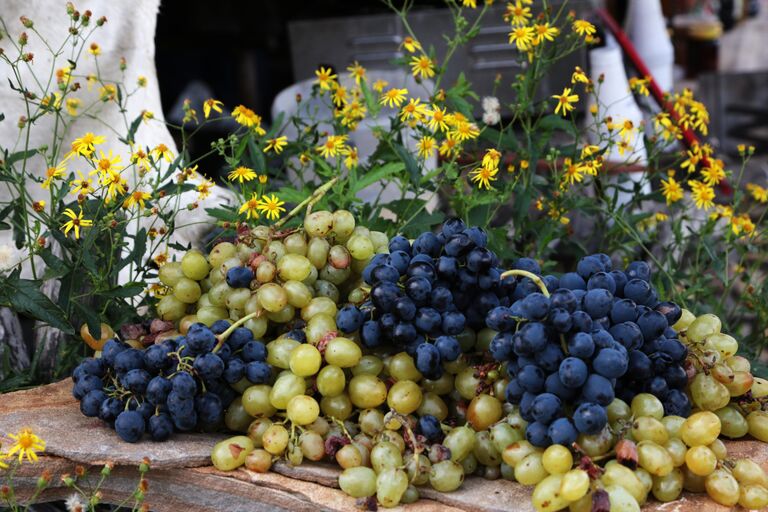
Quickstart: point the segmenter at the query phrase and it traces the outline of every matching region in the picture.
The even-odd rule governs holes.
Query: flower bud
[[[25,16],[21,16],[20,19],[21,22],[24,27],[30,29],[32,28],[34,24],[32,20],[31,20]]]

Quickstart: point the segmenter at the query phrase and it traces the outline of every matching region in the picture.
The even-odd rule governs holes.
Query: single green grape
[[[720,420],[721,424],[721,434],[731,439],[740,438],[746,435],[749,430],[749,425],[745,417],[732,405],[729,405],[725,407],[714,411]]]
[[[304,394],[306,390],[306,384],[304,379],[288,372],[283,374],[278,377],[270,391],[269,399],[272,406],[279,410],[285,410],[290,400],[295,396]]]
[[[247,428],[247,435],[253,441],[256,448],[262,448],[263,446],[262,440],[264,432],[274,423],[267,417],[254,418]]]
[[[502,416],[502,404],[498,399],[487,394],[482,393],[476,396],[472,399],[467,409],[467,420],[476,431],[480,431],[485,430],[500,420]]]
[[[554,512],[567,507],[569,502],[560,492],[564,476],[559,474],[557,475],[551,475],[546,477],[539,482],[534,489],[531,497],[532,503],[537,512]]]
[[[353,405],[349,397],[346,393],[342,393],[332,397],[325,396],[321,401],[320,406],[322,411],[325,416],[334,418],[342,421],[347,419],[353,413]]]
[[[181,301],[173,295],[166,295],[160,299],[156,307],[157,312],[161,319],[171,321],[176,321],[181,319],[186,313],[187,304]]]
[[[680,431],[682,440],[689,446],[694,446],[709,445],[719,436],[721,429],[720,419],[714,413],[707,411],[702,411],[693,414],[686,419],[683,424]]]
[[[464,473],[462,465],[452,460],[445,460],[432,465],[430,469],[429,478],[430,485],[436,490],[442,492],[451,492],[459,488],[463,482],[464,478]]]
[[[635,417],[644,416],[651,417],[660,420],[664,417],[664,409],[660,400],[655,396],[649,393],[640,393],[633,398],[630,408],[632,413]]]
[[[241,397],[236,397],[228,407],[225,414],[224,420],[226,427],[230,430],[237,432],[246,432],[249,428],[250,423],[255,419],[247,413],[242,403]]]
[[[178,282],[181,279],[185,276],[180,262],[167,262],[159,268],[158,277],[161,283],[167,286],[174,287]]]
[[[181,263],[181,267],[182,271],[187,278],[197,281],[204,279],[208,275],[210,268],[205,256],[198,250],[192,249],[187,252],[182,258]]]
[[[303,377],[308,377],[316,374],[320,369],[322,362],[322,356],[320,352],[315,346],[308,344],[299,344],[290,352],[289,361],[290,370],[296,375]]]
[[[376,494],[379,504],[386,508],[391,508],[397,506],[400,502],[409,485],[407,475],[403,470],[391,468],[387,468],[378,474],[376,484],[377,489]]]
[[[320,411],[318,403],[312,397],[304,395],[297,395],[289,400],[286,411],[288,419],[297,425],[307,425],[312,423],[318,418]]]
[[[360,346],[350,339],[342,337],[336,337],[329,341],[326,347],[325,354],[325,361],[329,364],[338,366],[341,368],[350,368],[358,364],[362,356],[362,352]]]
[[[277,410],[270,401],[271,386],[263,384],[249,386],[242,394],[242,404],[245,410],[250,416],[257,417],[261,416],[265,417],[269,417],[275,414]]]
[[[371,468],[359,466],[348,468],[341,472],[338,478],[339,488],[348,495],[357,498],[369,497],[376,494],[376,485],[377,475]]]
[[[674,466],[672,459],[668,452],[660,445],[651,441],[642,441],[637,444],[638,461],[640,466],[654,476],[665,476],[673,470]]]
[[[301,344],[300,342],[288,337],[279,337],[266,345],[267,353],[267,357],[266,362],[274,367],[282,369],[286,369],[290,368],[291,355]]]
[[[387,441],[383,441],[376,444],[371,451],[370,457],[373,469],[378,473],[380,473],[386,469],[391,468],[400,468],[403,464],[402,455],[400,449],[393,443]]]
[[[254,445],[250,438],[242,436],[235,436],[219,442],[214,447],[211,453],[211,459],[214,466],[221,471],[231,471],[243,465],[248,454],[254,450]]]
[[[330,211],[314,211],[305,216],[303,227],[307,234],[312,237],[323,237],[329,234],[333,228],[333,215]]]
[[[475,441],[475,433],[471,428],[464,426],[460,426],[452,429],[445,437],[443,444],[451,451],[451,460],[459,462],[471,453],[474,447]]]
[[[319,392],[326,397],[332,397],[340,395],[344,390],[346,386],[346,378],[343,370],[337,366],[329,365],[321,369],[316,378],[316,384]]]
[[[571,469],[562,475],[562,480],[560,488],[560,493],[563,498],[571,502],[574,502],[579,500],[586,495],[590,488],[590,481],[587,471],[580,469]]]
[[[538,452],[533,452],[522,459],[515,467],[515,477],[517,481],[523,485],[536,485],[548,475],[548,473],[543,464],[542,459],[542,453]]]
[[[272,465],[272,455],[264,449],[255,449],[246,456],[244,463],[246,469],[260,473],[264,473],[268,472]]]
[[[387,403],[390,408],[401,414],[409,414],[417,410],[421,403],[423,395],[419,386],[413,381],[404,380],[402,381],[397,381],[390,389],[387,396]]]
[[[740,488],[736,479],[727,471],[723,469],[717,469],[705,478],[705,489],[710,498],[722,505],[732,507],[737,504],[740,496]]]
[[[289,440],[289,432],[283,425],[277,424],[271,424],[265,431],[262,437],[263,448],[271,454],[274,455],[279,455],[283,454],[288,446]]]
[[[317,432],[311,430],[307,430],[303,432],[299,438],[299,446],[304,457],[312,461],[321,461],[325,455],[325,445],[322,435]]]
[[[567,472],[573,467],[573,457],[569,449],[561,445],[551,445],[542,453],[542,463],[545,470],[550,474],[562,474]]]
[[[377,407],[385,402],[387,398],[387,388],[384,382],[375,376],[368,374],[360,374],[355,376],[350,380],[348,388],[349,397],[355,407],[363,409],[372,409]]]

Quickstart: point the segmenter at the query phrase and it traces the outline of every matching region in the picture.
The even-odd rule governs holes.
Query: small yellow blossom
[[[145,201],[151,199],[151,194],[138,189],[129,194],[123,203],[123,207],[127,209],[131,208],[137,204],[141,210],[145,207]]]
[[[356,168],[359,164],[359,160],[358,149],[353,147],[348,147],[344,146],[340,151],[341,155],[345,155],[344,164],[349,170]]]
[[[46,201],[44,200],[39,200],[41,201],[36,201],[32,203],[32,207],[34,211],[39,213],[43,211],[46,205]]]
[[[121,163],[121,157],[119,154],[113,156],[112,150],[109,150],[106,154],[102,151],[100,151],[100,157],[95,162],[95,168],[101,176],[105,175],[111,171],[118,171],[118,168]]]
[[[661,190],[662,194],[666,200],[667,206],[682,199],[684,195],[684,193],[681,185],[670,175],[666,180],[662,179],[661,182]]]
[[[408,52],[413,53],[417,51],[421,51],[422,48],[419,42],[413,38],[408,36],[403,39],[401,44],[401,48],[405,48]]]
[[[64,215],[70,219],[61,226],[61,228],[66,236],[70,230],[74,230],[75,238],[80,239],[80,227],[92,227],[93,221],[88,219],[84,219],[82,209],[76,214],[72,209],[68,208],[64,210]],[[13,453],[13,451],[9,451],[9,455]]]
[[[173,160],[173,154],[171,150],[164,144],[160,143],[152,150],[152,154],[155,160],[158,161],[161,159],[165,159],[170,164]]]
[[[384,88],[388,85],[388,81],[381,79],[379,79],[374,82],[372,86],[373,90],[381,94]]]
[[[458,156],[460,148],[458,140],[449,137],[444,140],[441,144],[438,151],[440,156],[447,158],[453,158]]]
[[[626,140],[631,140],[633,135],[634,125],[632,121],[628,119],[625,119],[620,126],[619,135],[622,138]]]
[[[735,235],[745,234],[746,235],[750,235],[754,234],[756,226],[748,214],[744,213],[737,216],[733,216],[731,219],[731,226],[732,230]]]
[[[67,98],[65,103],[65,107],[69,115],[73,117],[77,115],[78,113],[77,109],[79,108],[82,102],[79,98]]]
[[[104,84],[99,90],[99,95],[101,100],[104,101],[115,100],[117,97],[117,86],[113,84]]]
[[[756,184],[752,183],[748,183],[746,186],[747,191],[749,191],[754,200],[763,203],[768,203],[768,189]]]
[[[214,186],[215,186],[213,182],[205,178],[201,183],[198,184],[196,188],[198,192],[199,199],[205,199],[210,196],[212,190]]]
[[[478,128],[475,124],[465,120],[455,123],[453,130],[449,131],[448,137],[455,139],[461,142],[468,140],[477,138],[479,136],[480,132]]]
[[[697,180],[689,180],[688,183],[691,188],[692,197],[697,208],[706,210],[714,206],[714,201],[715,193],[713,188]]]
[[[396,88],[392,88],[383,93],[379,101],[381,105],[385,105],[391,108],[400,107],[405,100],[406,95],[408,94],[408,90],[405,88],[400,89]]]
[[[150,165],[149,155],[145,151],[141,149],[137,149],[131,156],[131,163],[141,168],[145,169],[149,169]]]
[[[115,197],[126,192],[127,188],[127,182],[118,171],[111,169],[106,173],[101,175],[100,182],[102,186],[107,187],[107,194],[105,200],[108,204]]]
[[[268,180],[268,176],[265,174],[261,174],[263,175],[258,175],[258,180],[261,185],[266,184]]]
[[[315,82],[319,85],[321,90],[331,90],[335,82],[337,75],[333,73],[332,68],[326,68],[321,66],[318,70],[315,71],[316,78]]]
[[[433,136],[423,136],[418,143],[418,156],[424,159],[430,158],[434,154],[436,147],[436,142]]]
[[[277,220],[280,216],[281,212],[285,212],[285,208],[281,207],[286,203],[280,200],[276,195],[272,194],[269,196],[263,195],[258,204],[258,210],[271,220]]]
[[[400,115],[401,121],[405,122],[409,120],[420,121],[426,117],[427,113],[427,106],[421,103],[420,98],[411,98],[407,104],[403,106]]]
[[[85,196],[93,192],[93,180],[90,178],[86,178],[80,170],[76,172],[80,175],[80,179],[72,180],[71,187],[72,185],[72,193],[76,195],[81,195],[81,194]]]
[[[470,172],[471,181],[477,185],[479,189],[484,189],[489,190],[494,187],[490,183],[497,180],[496,176],[498,172],[497,168],[490,169],[485,167],[480,167]]]
[[[361,81],[365,80],[366,73],[366,69],[357,62],[359,61],[354,61],[353,64],[348,67],[347,66],[347,70],[350,74],[355,80],[356,84],[359,85]]]
[[[317,147],[318,152],[325,158],[331,158],[337,155],[343,147],[347,137],[346,135],[329,135],[324,143]]]
[[[211,98],[204,100],[203,107],[203,111],[205,119],[209,118],[211,111],[214,111],[218,113],[222,113],[222,108],[223,104],[221,101]]]
[[[347,102],[348,92],[346,88],[340,85],[336,85],[333,92],[332,97],[333,104],[338,108],[340,108]]]
[[[238,212],[240,214],[246,214],[246,219],[258,219],[260,216],[258,212],[259,206],[259,202],[257,193],[253,193],[250,199],[243,203]]]
[[[148,82],[146,76],[140,75],[137,78],[137,85],[142,88],[146,87]]]
[[[642,79],[635,77],[631,77],[629,80],[630,89],[640,94],[645,96],[649,96],[649,90],[647,86],[650,80],[646,78]]]
[[[14,441],[7,453],[8,458],[18,453],[18,461],[21,462],[25,456],[29,462],[36,462],[38,459],[37,453],[45,450],[46,442],[39,437],[29,428],[24,428],[16,434],[9,434],[9,437]]]
[[[252,110],[242,105],[238,105],[234,109],[231,114],[237,123],[248,128],[254,129],[258,136],[262,136],[266,133],[261,126],[261,117]]]
[[[543,23],[538,23],[533,25],[534,31],[533,45],[537,45],[542,44],[545,40],[548,41],[553,42],[554,38],[558,36],[560,32],[558,28],[552,26],[547,22]]]
[[[477,0],[462,0],[462,6],[465,7],[469,8],[474,9],[477,7]]]
[[[498,167],[501,157],[501,153],[497,150],[492,148],[488,148],[485,153],[482,160],[482,166],[488,168],[494,168]]]
[[[551,97],[558,100],[558,101],[554,110],[555,114],[561,113],[564,117],[569,112],[575,109],[572,104],[579,101],[579,96],[576,94],[571,94],[571,88],[564,88],[562,95],[554,95]]]
[[[91,156],[95,150],[95,146],[104,143],[106,139],[104,136],[97,136],[90,132],[88,132],[80,138],[76,138],[71,144],[71,151],[64,158],[68,158],[73,155],[79,155],[87,158]]]
[[[522,2],[519,0],[515,4],[509,3],[507,4],[505,12],[503,16],[504,21],[513,25],[526,25],[531,17],[531,9],[528,7],[524,7]]]
[[[571,80],[572,84],[579,83],[589,84],[590,81],[586,74],[580,66],[576,66],[572,75]]]
[[[422,54],[421,56],[413,56],[411,59],[410,64],[413,76],[416,78],[426,79],[435,76],[434,64],[432,60],[427,56]]]
[[[509,44],[515,44],[518,50],[525,51],[530,48],[534,38],[534,28],[527,26],[518,26],[513,28],[509,35]]]
[[[276,154],[280,154],[283,150],[287,144],[287,136],[280,136],[279,137],[267,140],[267,144],[263,151],[266,153],[273,150]]]
[[[427,110],[426,114],[429,119],[427,123],[428,128],[434,132],[441,131],[446,132],[449,128],[446,119],[446,109],[433,104],[431,110]]]
[[[154,119],[154,114],[153,112],[148,110],[144,110],[143,112],[142,110],[142,118],[144,122],[148,122],[150,120]]]
[[[573,162],[571,158],[565,158],[563,164],[563,176],[564,184],[574,185],[583,181],[583,171],[582,167]]]
[[[243,166],[239,166],[232,171],[228,174],[228,179],[231,181],[237,181],[242,184],[246,181],[250,181],[257,178],[257,173],[252,169]]]
[[[596,33],[596,29],[594,25],[588,21],[584,20],[575,20],[572,25],[573,30],[578,34],[583,37],[592,36]]]
[[[44,189],[48,190],[54,180],[63,176],[66,169],[65,162],[63,161],[56,166],[47,168],[46,173],[46,177],[41,186]]]
[[[710,186],[714,186],[720,184],[725,179],[726,175],[723,166],[722,160],[716,159],[709,159],[708,161],[709,165],[702,168],[701,173],[704,183]]]
[[[99,45],[94,42],[90,44],[88,51],[91,55],[98,56],[101,54],[101,49]]]

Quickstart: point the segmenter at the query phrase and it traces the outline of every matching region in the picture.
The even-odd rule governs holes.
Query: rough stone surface
[[[98,464],[110,460],[117,464],[137,465],[147,456],[155,467],[194,467],[210,464],[210,452],[213,445],[227,436],[223,435],[174,434],[173,443],[154,443],[147,437],[139,443],[131,444],[123,442],[110,427],[97,418],[88,418],[81,414],[78,403],[71,395],[72,383],[70,378],[57,383],[28,390],[4,395],[0,399],[0,433],[14,432],[24,427],[30,427],[47,442],[46,453],[82,463]]]
[[[71,393],[71,381],[65,380],[60,383],[0,396],[0,433],[16,431],[26,425],[32,428],[47,441],[46,455],[35,465],[24,464],[17,476],[16,485],[21,497],[32,493],[41,470],[48,469],[54,476],[52,487],[42,494],[41,501],[52,501],[66,498],[72,491],[62,486],[58,477],[64,473],[73,474],[76,462],[91,467],[90,474],[98,475],[102,462],[109,460],[118,464],[102,489],[105,502],[118,503],[135,491],[138,475],[137,466],[145,456],[152,460],[152,469],[148,475],[150,485],[146,500],[151,509],[158,512],[197,512],[226,510],[231,512],[287,510],[299,512],[359,510],[355,501],[336,488],[338,470],[327,464],[304,464],[297,468],[281,462],[274,465],[271,473],[261,474],[243,469],[223,473],[208,465],[210,448],[224,436],[205,434],[175,435],[172,441],[161,443],[146,441],[135,444],[122,443],[113,431],[99,421],[82,417]],[[531,489],[506,481],[490,481],[473,477],[467,479],[459,491],[443,494],[423,486],[419,502],[396,509],[411,512],[496,512],[507,511],[534,512],[529,498]],[[652,501],[643,507],[643,511],[680,512],[725,512],[731,508],[719,506],[704,495],[686,494],[681,500],[665,504]],[[749,457],[768,471],[768,445],[752,440],[726,442],[730,458]]]

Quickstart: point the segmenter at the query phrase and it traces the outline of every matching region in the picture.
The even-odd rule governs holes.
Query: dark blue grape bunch
[[[511,304],[512,287],[500,281],[501,270],[498,256],[487,248],[488,238],[484,230],[477,227],[468,227],[459,219],[448,219],[438,233],[424,232],[411,242],[403,236],[394,236],[389,243],[390,254],[376,254],[363,272],[363,280],[372,287],[368,301],[359,306],[346,306],[339,311],[336,319],[338,328],[345,333],[359,332],[362,343],[369,348],[384,346],[406,351],[413,357],[420,372],[429,379],[437,379],[443,374],[443,362],[455,361],[463,352],[472,349],[472,342],[462,341],[472,339],[466,334],[485,328],[486,315],[497,306]]]
[[[230,322],[221,320],[208,327],[200,323],[193,324],[185,335],[172,340],[165,340],[141,350],[132,347],[115,338],[107,341],[103,349],[101,358],[89,358],[81,362],[73,372],[73,395],[79,400],[82,413],[89,417],[98,417],[111,426],[125,442],[139,442],[147,432],[153,441],[164,441],[177,431],[219,431],[224,423],[224,412],[237,396],[233,386],[245,380],[253,384],[267,383],[272,377],[272,367],[266,361],[267,352],[264,343],[254,339],[251,330],[241,327],[232,328]]]
[[[575,272],[564,273],[559,279],[541,278],[538,266],[518,261],[503,280],[516,279],[512,305],[493,308],[486,317],[486,326],[498,332],[490,344],[489,351],[496,361],[505,362],[510,379],[506,392],[506,400],[519,406],[521,415],[528,423],[525,436],[534,445],[544,447],[553,444],[571,445],[581,433],[589,435],[599,433],[608,424],[606,407],[617,397],[629,403],[636,394],[645,392],[654,394],[663,402],[666,415],[689,416],[692,406],[684,390],[687,380],[683,366],[688,352],[671,327],[681,317],[681,307],[671,302],[660,302],[652,283],[650,266],[643,262],[633,262],[624,270],[613,270],[610,258],[604,254],[594,254],[581,258]]]

